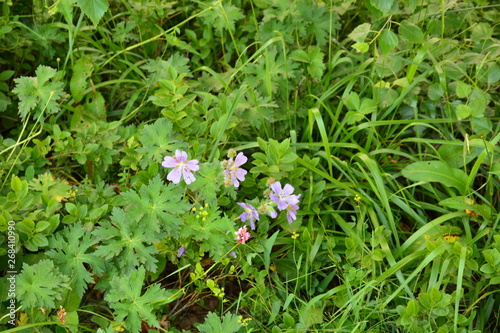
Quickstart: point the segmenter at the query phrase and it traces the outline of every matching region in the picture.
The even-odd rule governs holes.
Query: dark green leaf
[[[380,35],[378,39],[378,42],[382,52],[386,54],[391,52],[393,50],[398,46],[398,39],[397,35],[393,32],[387,29],[384,29]]]
[[[76,0],[77,5],[81,8],[82,12],[90,18],[95,26],[97,26],[100,20],[104,14],[109,8],[107,0]]]
[[[402,36],[404,38],[410,42],[413,43],[422,43],[424,39],[424,35],[420,28],[414,24],[406,21],[402,21],[399,27],[399,32]]]

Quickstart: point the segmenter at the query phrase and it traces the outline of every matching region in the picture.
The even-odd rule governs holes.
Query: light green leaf
[[[355,28],[348,36],[348,37],[354,41],[359,43],[364,41],[367,36],[371,31],[371,24],[367,23],[363,23]]]
[[[472,111],[470,107],[468,106],[463,104],[459,104],[456,109],[456,115],[458,120],[462,120],[468,118],[472,113]]]
[[[369,44],[367,43],[356,43],[351,46],[356,50],[357,53],[366,53],[369,49]]]
[[[97,26],[100,20],[109,7],[107,0],[76,0],[78,6],[81,8],[82,12],[90,18],[95,26]]]
[[[386,29],[384,29],[380,35],[378,39],[378,42],[382,52],[386,54],[391,52],[393,50],[398,46],[398,38],[396,34],[390,30]]]
[[[471,86],[468,84],[462,81],[458,81],[457,83],[456,92],[458,97],[461,98],[467,98],[470,94],[472,90]]]
[[[439,161],[421,161],[410,164],[402,170],[403,176],[415,182],[438,182],[446,186],[457,188],[461,193],[465,192],[467,180],[467,176],[463,170],[452,168],[445,162]]]

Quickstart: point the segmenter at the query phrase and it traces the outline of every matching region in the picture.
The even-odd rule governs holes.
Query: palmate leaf
[[[184,149],[186,145],[178,141],[174,136],[175,134],[172,130],[172,123],[164,118],[160,118],[151,125],[146,125],[140,131],[139,129],[140,140],[142,147],[136,149],[136,151],[145,155],[140,162],[141,168],[145,169],[151,163],[161,163],[166,155],[171,154],[177,149]]]
[[[148,185],[142,185],[139,192],[132,190],[120,194],[124,197],[127,204],[126,209],[129,219],[139,222],[147,237],[152,241],[158,239],[160,231],[175,237],[184,221],[177,216],[188,211],[192,207],[189,203],[182,199],[184,194],[183,189],[172,183],[165,185],[158,174],[150,181]]]
[[[199,332],[204,333],[220,333],[218,332],[231,333],[238,332],[242,325],[239,320],[239,316],[235,314],[229,312],[224,315],[221,319],[217,314],[213,312],[209,312],[206,318],[204,323],[198,326]]]
[[[152,240],[146,237],[145,233],[149,232],[147,227],[138,225],[123,209],[115,207],[112,212],[111,223],[107,221],[101,223],[101,227],[96,228],[92,234],[100,239],[100,244],[94,254],[96,256],[105,259],[110,259],[115,258],[118,266],[122,268],[126,273],[141,265],[145,265],[149,271],[155,272],[157,268],[157,260],[153,256],[156,252],[154,246],[146,244],[151,244]],[[161,235],[156,236],[161,238]]]
[[[227,2],[220,3],[210,10],[201,14],[200,17],[202,17],[207,24],[211,25],[215,28],[217,32],[221,33],[225,29],[234,32],[235,28],[235,23],[245,17],[239,8]]]
[[[23,271],[16,277],[16,297],[21,303],[23,309],[50,308],[56,308],[55,301],[61,301],[64,289],[69,288],[68,282],[70,278],[60,273],[59,268],[55,267],[52,260],[42,260],[34,265],[23,264]]]
[[[130,276],[114,277],[111,282],[111,287],[105,298],[115,310],[116,316],[115,321],[120,322],[124,321],[128,332],[139,332],[141,329],[141,322],[146,321],[148,325],[158,328],[161,327],[153,312],[154,308],[154,304],[164,304],[167,299],[172,296],[171,292],[161,289],[159,284],[155,284],[148,287],[145,293],[141,295],[142,287],[144,283],[145,274],[145,270],[142,266],[131,272]]]
[[[23,77],[15,79],[16,87],[12,90],[18,97],[20,101],[18,107],[21,118],[24,122],[30,111],[35,110],[34,119],[38,119],[44,109],[47,114],[53,114],[59,112],[60,108],[58,102],[61,99],[65,96],[63,89],[64,83],[57,81],[49,81],[56,76],[57,71],[55,69],[45,66],[39,66],[36,71],[36,77]]]
[[[93,274],[101,274],[104,268],[102,260],[94,255],[92,246],[99,241],[82,227],[81,221],[71,226],[56,234],[51,238],[49,243],[52,249],[46,253],[61,269],[63,273],[71,277],[71,285],[75,292],[81,297],[85,292],[88,283],[94,283]],[[89,265],[93,272],[88,271],[85,265]]]

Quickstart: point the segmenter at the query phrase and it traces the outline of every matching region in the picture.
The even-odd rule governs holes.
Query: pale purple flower
[[[192,171],[199,171],[198,160],[192,160],[188,161],[186,152],[180,150],[176,150],[175,157],[166,156],[162,162],[162,166],[166,168],[175,168],[167,175],[167,179],[171,181],[175,184],[179,183],[182,175],[187,185],[196,180],[195,176],[193,175]]]
[[[259,214],[258,212],[252,205],[244,203],[236,203],[246,211],[239,216],[244,223],[248,218],[252,230],[255,230],[255,220],[259,220]]]
[[[234,160],[231,157],[227,162],[226,168],[223,172],[225,181],[230,179],[235,187],[239,187],[239,181],[244,181],[247,171],[239,167],[247,162],[247,158],[241,151]]]
[[[186,250],[185,246],[182,246],[178,249],[177,254],[177,258],[179,258],[184,255],[184,254],[186,251]]]
[[[289,224],[291,224],[297,217],[296,218],[296,213],[300,206],[292,204],[288,204],[286,208],[287,214],[287,219]]]
[[[276,203],[279,210],[283,210],[287,209],[288,205],[298,205],[301,194],[297,195],[293,195],[294,189],[290,184],[286,184],[282,189],[279,181],[272,184],[271,188],[273,192],[270,193],[270,199]]]
[[[248,241],[251,236],[249,232],[247,230],[247,226],[243,226],[236,232],[235,233],[237,236],[237,245],[244,244]]]

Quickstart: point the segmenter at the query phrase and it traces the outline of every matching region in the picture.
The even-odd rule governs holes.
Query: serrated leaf
[[[76,0],[77,4],[85,15],[89,17],[95,26],[97,26],[100,20],[105,13],[109,9],[108,0]]]
[[[124,320],[128,332],[136,333],[141,331],[141,322],[144,321],[149,325],[153,327],[159,328],[160,324],[156,318],[154,311],[155,305],[165,304],[165,300],[168,300],[173,294],[165,289],[161,289],[160,283],[149,285],[144,294],[140,294],[145,282],[145,270],[142,266],[131,272],[129,276],[114,277],[110,282],[111,286],[105,296],[105,300],[109,302],[111,307],[115,310],[115,322],[123,322]]]
[[[233,333],[237,332],[241,327],[239,320],[239,316],[230,312],[226,313],[222,319],[214,312],[209,312],[206,317],[205,322],[197,327],[200,333],[217,333],[221,332],[228,333]]]
[[[446,186],[457,188],[462,194],[465,191],[467,182],[467,176],[463,170],[450,167],[446,162],[438,161],[420,161],[411,164],[402,170],[403,176],[415,182],[438,182]]]
[[[398,46],[398,38],[396,34],[390,30],[386,29],[384,29],[380,35],[378,39],[378,42],[382,52],[386,54],[391,52],[393,50]]]
[[[117,265],[123,268],[123,271],[130,272],[135,268],[144,264],[149,271],[155,272],[157,267],[155,263],[159,262],[154,257],[156,251],[153,245],[147,246],[153,241],[157,240],[156,238],[150,239],[144,235],[151,232],[140,226],[135,221],[131,221],[128,215],[121,209],[115,207],[112,212],[111,223],[107,221],[102,222],[100,226],[94,230],[92,234],[100,240],[100,244],[94,254],[94,256],[106,259],[119,258]],[[161,237],[163,234],[156,234],[155,237]]]
[[[81,221],[71,226],[70,226],[54,235],[50,241],[51,250],[46,253],[60,268],[63,273],[71,277],[71,284],[76,293],[81,297],[87,288],[87,284],[94,282],[94,274],[100,275],[104,269],[103,261],[94,255],[93,245],[97,243],[98,239],[94,237],[83,228]],[[87,271],[87,265],[91,268],[92,272]]]
[[[142,185],[139,192],[132,190],[125,192],[121,194],[127,204],[126,209],[129,219],[140,222],[145,231],[145,235],[150,238],[152,243],[158,237],[160,232],[164,232],[169,236],[176,236],[183,222],[178,216],[183,213],[187,212],[192,206],[183,199],[184,190],[175,184],[171,183],[165,185],[161,180],[160,176],[156,175],[147,185]]]
[[[39,66],[36,71],[36,77],[23,77],[14,79],[16,86],[12,91],[17,94],[20,101],[18,105],[19,113],[24,122],[30,111],[35,110],[33,118],[38,119],[43,110],[48,114],[52,114],[57,113],[60,109],[58,102],[61,99],[65,96],[63,89],[64,83],[58,81],[50,82],[56,75],[57,71],[55,69],[45,66]]]
[[[360,100],[359,95],[355,92],[351,92],[346,96],[342,98],[343,103],[349,108],[353,110],[358,111],[360,110]]]
[[[58,267],[54,267],[54,263],[50,260],[42,260],[34,265],[29,265],[23,262],[23,270],[16,278],[16,297],[21,303],[23,310],[41,308],[56,308],[55,301],[62,301],[62,292],[70,286],[67,285],[69,278],[65,275],[61,274]]]
[[[416,25],[407,21],[402,21],[399,27],[399,32],[402,36],[404,38],[410,42],[413,43],[422,43],[424,39],[424,35],[421,29]]]

